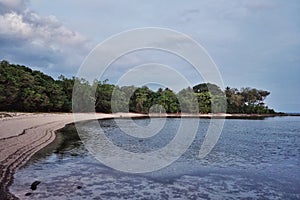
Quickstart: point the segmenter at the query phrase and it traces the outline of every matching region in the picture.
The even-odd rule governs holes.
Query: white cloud
[[[0,34],[5,35],[12,37],[26,38],[31,36],[32,30],[31,26],[23,21],[23,17],[15,12],[10,12],[12,13],[5,13],[5,14],[0,16],[0,26],[2,27],[0,30]]]
[[[0,5],[2,6],[0,14],[0,51],[1,59],[5,59],[10,58],[12,62],[21,62],[22,64],[37,65],[42,68],[48,67],[52,67],[52,70],[63,73],[61,64],[65,67],[64,71],[73,71],[74,67],[78,67],[89,50],[89,42],[88,38],[73,30],[67,27],[54,16],[40,16],[39,14],[32,11],[26,7],[28,1],[16,0],[0,0]],[[11,48],[16,48],[25,50],[23,51],[17,51],[21,54],[15,55],[10,55]],[[28,57],[32,58],[37,57],[36,61],[28,62]],[[39,52],[47,52],[43,56],[39,55]],[[42,60],[37,58],[42,57]]]

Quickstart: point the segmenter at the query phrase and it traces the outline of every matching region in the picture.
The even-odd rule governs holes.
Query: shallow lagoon
[[[156,172],[140,174],[130,174],[114,170],[102,164],[89,153],[81,142],[73,126],[67,126],[51,145],[37,153],[29,162],[16,173],[10,191],[21,199],[239,199],[300,199],[300,117],[275,117],[262,120],[242,120],[234,119],[226,120],[222,134],[217,144],[208,156],[201,160],[197,158],[198,153],[210,121],[209,119],[184,119],[186,120],[199,120],[199,128],[195,140],[187,151],[175,162],[169,166]],[[160,133],[148,139],[137,139],[122,133],[113,119],[100,121],[101,126],[107,135],[114,143],[127,150],[145,152],[160,148],[167,144],[174,135],[181,119],[177,118],[167,118],[165,126]],[[42,181],[37,190],[31,192],[30,185],[36,180]],[[147,125],[150,119],[135,119],[136,124]],[[84,124],[91,130],[96,129],[96,125],[92,122]],[[33,193],[29,196],[24,195],[29,192]]]

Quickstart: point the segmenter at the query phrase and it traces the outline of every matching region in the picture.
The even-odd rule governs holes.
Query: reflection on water
[[[34,155],[25,166],[26,167],[44,160],[54,155],[58,160],[62,160],[70,156],[82,156],[82,157],[86,156],[88,152],[87,151],[84,147],[76,131],[74,124],[69,124],[71,125],[67,125],[56,134],[56,139],[50,144],[46,147],[41,150]]]
[[[199,121],[199,129],[195,140],[185,154],[173,164],[157,172],[142,174],[127,174],[112,169],[101,164],[84,148],[73,126],[68,126],[58,134],[55,142],[35,155],[26,166],[19,170],[15,176],[14,184],[9,189],[21,199],[163,199],[235,199],[241,198],[252,199],[300,199],[300,118],[294,117],[283,117],[261,120],[227,120],[221,138],[211,153],[204,160],[198,160],[197,156],[210,120],[206,119],[190,119]],[[180,119],[171,118],[166,120],[165,126],[159,134],[147,139],[138,139],[125,134],[119,129],[114,120],[100,120],[101,127],[105,129],[105,134],[117,145],[125,149],[133,151],[148,151],[163,147],[173,138],[180,121]],[[36,180],[42,181],[36,191],[30,191],[30,184]],[[150,119],[137,119],[136,124],[147,125]],[[90,131],[97,126],[91,122],[85,125]],[[31,196],[24,196],[28,192],[32,192]]]

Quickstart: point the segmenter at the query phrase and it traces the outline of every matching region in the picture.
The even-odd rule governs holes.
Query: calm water
[[[34,156],[27,164],[15,174],[15,180],[9,190],[21,199],[300,199],[300,117],[277,117],[260,120],[226,120],[224,128],[220,139],[212,151],[205,159],[199,160],[197,156],[210,121],[206,119],[184,119],[186,120],[199,120],[199,127],[196,138],[185,154],[173,164],[159,171],[142,174],[130,174],[117,171],[103,165],[88,152],[80,141],[73,126],[69,126],[65,129],[63,134],[59,134],[54,143]],[[114,120],[104,120],[100,122],[108,137],[116,144],[127,150],[144,152],[161,148],[171,140],[179,125],[180,119],[168,118],[164,127],[160,133],[148,139],[137,139],[122,133],[116,124]],[[31,191],[29,186],[36,180],[42,181],[37,190]],[[135,122],[141,125],[147,125],[150,119],[136,119]],[[90,122],[85,125],[90,130],[96,129],[96,125]],[[33,192],[30,196],[24,196],[28,192]]]

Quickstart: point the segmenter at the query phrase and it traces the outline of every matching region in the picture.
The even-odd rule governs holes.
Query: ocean
[[[74,125],[68,125],[58,133],[54,142],[34,155],[14,176],[14,181],[8,190],[21,199],[140,199],[300,199],[300,117],[274,117],[257,120],[251,119],[226,119],[220,138],[210,153],[202,159],[198,158],[199,151],[210,124],[219,119],[177,118],[134,119],[133,122],[145,129],[152,122],[164,120],[163,126],[157,134],[147,138],[134,137],[125,133],[119,126],[120,122],[128,130],[134,129],[129,119],[118,119],[99,120],[99,122],[87,122],[81,127],[91,135],[98,135],[99,124],[105,135],[111,142],[120,148],[130,152],[141,153],[158,150],[167,145],[175,136],[183,120],[192,120],[199,125],[194,140],[188,148],[176,161],[161,169],[145,173],[130,173],[119,171],[98,161],[93,154],[89,152],[78,135]],[[31,190],[30,186],[35,181],[41,181],[36,190]],[[117,152],[112,152],[108,155],[113,159],[118,159]],[[98,145],[103,144],[94,138],[89,144]]]

